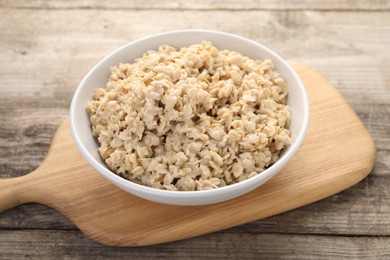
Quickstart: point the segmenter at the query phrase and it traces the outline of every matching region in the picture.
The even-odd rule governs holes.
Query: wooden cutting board
[[[47,157],[39,168],[24,177],[0,180],[0,212],[24,203],[38,202],[52,207],[66,215],[85,233],[92,238],[104,244],[118,246],[142,246],[172,241],[200,235],[235,226],[281,213],[322,199],[349,187],[364,178],[373,168],[375,160],[375,147],[367,130],[340,94],[319,74],[306,66],[292,63],[294,67],[302,79],[307,89],[311,105],[311,120],[309,130],[302,147],[287,166],[274,178],[250,193],[229,201],[205,206],[168,206],[140,199],[121,190],[104,179],[81,156],[73,141],[67,120],[59,127],[54,137]]]

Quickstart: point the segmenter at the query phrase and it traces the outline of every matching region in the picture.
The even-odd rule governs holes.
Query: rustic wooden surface
[[[377,146],[377,165],[369,177],[351,188],[327,199],[287,213],[213,234],[157,246],[134,248],[119,248],[103,246],[86,237],[64,216],[45,206],[36,204],[20,206],[0,214],[0,258],[104,258],[140,258],[160,257],[181,259],[206,257],[233,258],[338,258],[390,259],[390,16],[390,2],[382,0],[370,1],[327,0],[319,2],[311,0],[285,1],[208,1],[54,1],[0,0],[0,173],[3,178],[24,175],[37,167],[46,155],[51,140],[57,127],[68,115],[70,100],[79,81],[94,64],[113,50],[129,41],[153,33],[175,29],[192,28],[216,29],[249,37],[276,50],[285,57],[313,67],[328,79],[344,96],[369,130]]]

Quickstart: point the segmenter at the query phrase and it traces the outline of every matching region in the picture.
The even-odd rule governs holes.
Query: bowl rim
[[[301,146],[309,126],[310,114],[310,108],[308,95],[302,81],[295,71],[287,61],[274,51],[263,45],[253,40],[234,34],[214,30],[194,29],[186,29],[182,30],[175,30],[154,34],[134,40],[116,49],[103,58],[91,69],[87,73],[77,87],[72,98],[70,109],[70,128],[72,136],[79,150],[85,159],[101,174],[115,183],[126,186],[134,190],[150,195],[160,195],[166,198],[171,197],[192,198],[217,195],[221,193],[243,188],[250,183],[268,179],[277,174],[280,170],[274,171],[274,169],[284,167],[287,162],[291,159]],[[88,79],[94,74],[95,70],[107,61],[111,59],[115,54],[124,50],[143,41],[164,36],[184,33],[202,33],[213,34],[235,38],[255,45],[262,50],[271,54],[277,58],[278,62],[282,63],[292,76],[293,81],[297,83],[297,87],[304,100],[303,104],[304,110],[302,130],[298,133],[294,142],[289,146],[289,150],[285,153],[273,164],[268,168],[257,175],[243,181],[222,187],[207,190],[191,191],[177,191],[165,190],[154,188],[133,182],[118,175],[109,169],[91,155],[83,144],[75,128],[77,122],[75,121],[76,107],[81,90]]]

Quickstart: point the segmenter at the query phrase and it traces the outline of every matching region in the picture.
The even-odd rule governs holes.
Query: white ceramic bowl
[[[309,101],[303,85],[299,77],[286,61],[274,52],[254,41],[239,36],[221,32],[202,30],[182,30],[157,34],[134,41],[120,48],[109,55],[92,68],[79,85],[72,100],[70,111],[70,126],[73,137],[77,146],[87,161],[105,178],[123,190],[145,199],[166,204],[179,205],[199,205],[215,203],[231,199],[251,191],[268,180],[280,171],[294,155],[302,143],[309,124]],[[292,144],[284,150],[278,161],[260,174],[247,180],[228,186],[212,190],[198,191],[171,191],[155,189],[137,184],[120,177],[108,169],[97,150],[98,145],[92,134],[90,122],[86,110],[86,106],[94,90],[98,87],[105,86],[110,73],[110,67],[120,63],[131,62],[148,50],[156,49],[163,44],[168,44],[178,48],[201,42],[203,40],[211,41],[218,49],[227,49],[231,51],[236,51],[253,59],[270,59],[274,62],[276,70],[282,75],[288,86],[288,104],[291,110],[291,119],[290,130],[292,134]]]

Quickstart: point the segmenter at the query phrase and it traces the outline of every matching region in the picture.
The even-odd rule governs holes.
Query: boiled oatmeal
[[[281,151],[291,143],[289,127],[290,113],[286,103],[287,89],[285,81],[275,70],[271,60],[254,60],[233,51],[219,50],[208,41],[203,42],[179,49],[166,45],[160,46],[157,51],[149,51],[132,63],[120,64],[112,68],[106,88],[97,88],[93,94],[93,99],[87,106],[94,135],[100,144],[99,153],[110,169],[120,176],[140,184],[160,189],[186,191],[212,189],[236,183],[260,174],[277,160]]]

